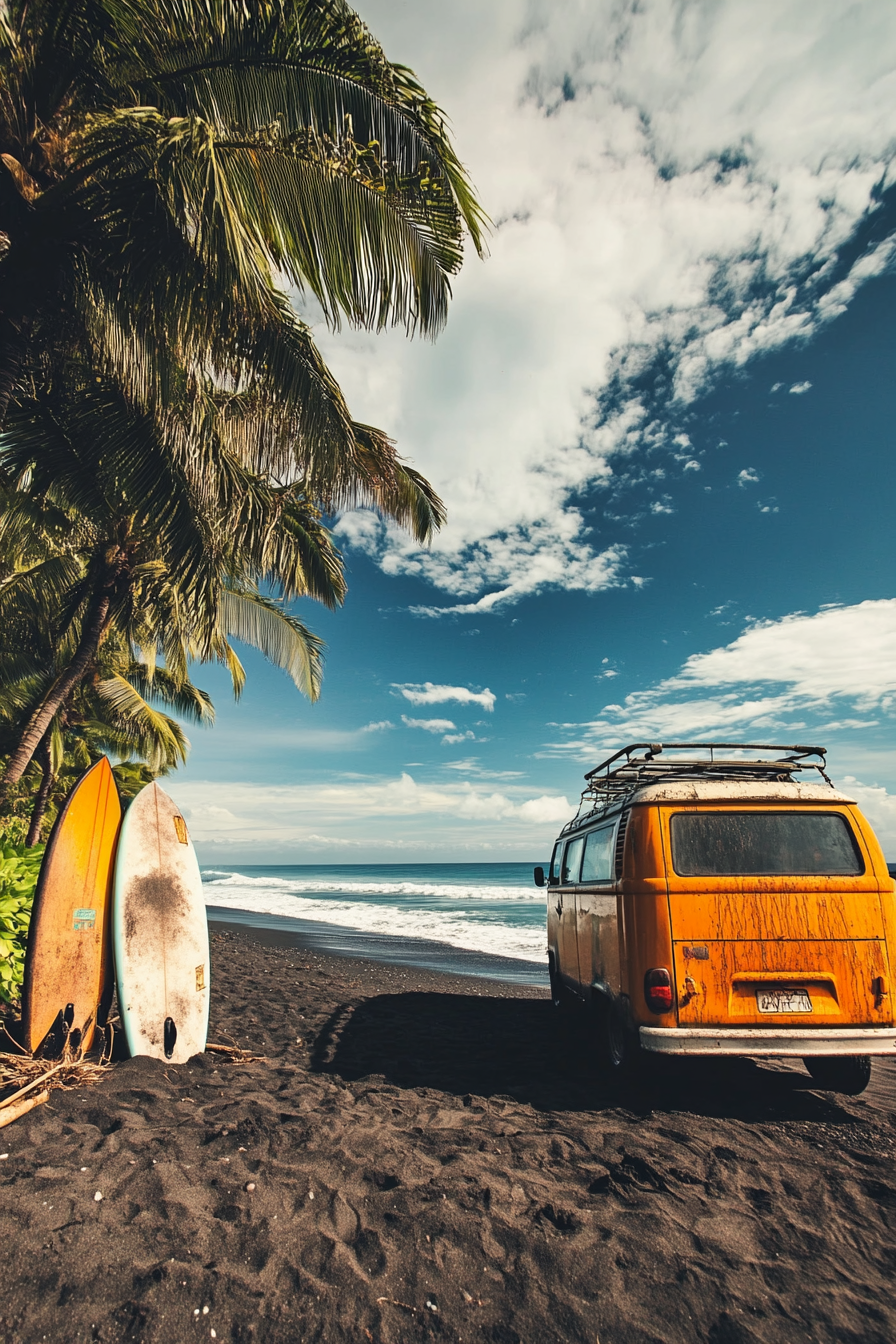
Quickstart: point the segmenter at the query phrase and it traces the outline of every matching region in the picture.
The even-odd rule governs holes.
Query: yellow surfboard
[[[58,817],[48,843],[35,894],[26,953],[23,990],[22,1045],[32,1053],[59,1054],[67,1038],[73,1048],[90,1048],[98,1021],[102,1024],[112,993],[110,942],[111,888],[116,846],[121,820],[121,806],[109,761],[104,757],[78,781]]]

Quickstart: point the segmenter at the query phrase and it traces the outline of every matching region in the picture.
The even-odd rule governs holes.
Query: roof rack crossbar
[[[637,742],[622,748],[606,760],[585,774],[585,779],[590,779],[605,770],[616,761],[625,756],[627,765],[633,752],[644,748],[648,754],[643,760],[649,761],[666,750],[689,749],[702,749],[711,751],[711,761],[716,750],[755,750],[792,753],[791,761],[811,755],[819,756],[823,763],[826,755],[826,748],[811,746],[749,743],[709,742],[671,742],[665,743]]]
[[[582,793],[577,814],[570,826],[581,820],[586,803],[590,804],[586,816],[624,802],[626,797],[649,784],[667,782],[677,778],[783,780],[802,770],[816,769],[828,784],[832,783],[825,771],[826,748],[814,746],[726,742],[637,742],[622,748],[585,775],[586,787]],[[751,758],[717,758],[716,751],[746,751],[775,753],[773,757]],[[709,752],[709,758],[668,758],[665,751],[700,750]],[[643,750],[643,757],[633,754]]]

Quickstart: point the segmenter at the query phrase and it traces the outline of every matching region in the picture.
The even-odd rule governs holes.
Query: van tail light
[[[672,1009],[673,995],[671,979],[669,971],[664,968],[655,968],[647,971],[644,980],[644,992],[647,1005],[651,1012],[659,1014],[666,1013]]]

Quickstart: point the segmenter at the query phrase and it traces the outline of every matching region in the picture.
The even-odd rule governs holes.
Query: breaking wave
[[[481,883],[416,880],[338,879],[252,875],[208,869],[202,872],[207,903],[218,907],[280,917],[321,922],[371,934],[439,942],[459,948],[521,960],[543,962],[545,954],[544,894],[526,887]]]

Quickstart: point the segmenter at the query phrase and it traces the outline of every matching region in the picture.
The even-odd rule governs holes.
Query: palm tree
[[[124,640],[114,629],[104,642],[86,676],[58,712],[38,746],[32,764],[22,777],[17,810],[30,810],[30,821],[25,844],[29,847],[39,843],[45,814],[51,821],[78,777],[104,753],[118,759],[113,769],[121,795],[128,798],[145,784],[186,761],[190,745],[180,723],[157,707],[163,705],[195,723],[211,725],[215,711],[207,694],[190,683],[180,684],[163,670],[134,662]],[[11,753],[21,737],[22,706],[35,698],[35,675],[16,681],[16,651],[3,641],[0,648],[0,757]],[[39,629],[31,627],[29,649],[41,648],[47,669],[42,679],[45,687],[52,679],[51,623],[44,618]]]
[[[315,296],[328,320],[378,328],[393,323],[433,336],[446,319],[451,275],[461,266],[465,236],[481,254],[485,219],[446,132],[444,118],[408,69],[393,63],[343,0],[5,0],[0,35],[0,424],[32,355],[57,368],[73,347],[87,351],[100,374],[113,380],[134,407],[159,415],[173,395],[188,395],[207,383],[244,400],[239,414],[266,424],[252,439],[255,466],[300,474],[310,497],[330,507],[355,498],[358,458],[395,456],[382,432],[353,424],[340,392],[285,296],[284,285]]]
[[[10,483],[0,498],[0,618],[10,650],[4,695],[28,708],[19,742],[11,753],[1,783],[6,790],[18,780],[59,714],[95,663],[102,643],[114,633],[131,651],[132,662],[144,665],[150,686],[158,653],[171,691],[188,686],[191,661],[221,661],[229,670],[237,693],[245,676],[231,642],[234,637],[257,647],[313,699],[319,693],[322,644],[285,606],[296,597],[310,596],[332,607],[345,595],[341,561],[317,510],[306,498],[299,482],[279,485],[246,469],[228,445],[228,419],[211,407],[189,434],[172,413],[166,439],[151,416],[134,416],[113,384],[82,383],[17,399],[0,450],[0,469]],[[42,644],[33,633],[48,612],[51,630]],[[51,650],[52,675],[47,681],[47,647]]]
[[[360,504],[377,508],[425,541],[445,517],[440,500],[379,429],[356,422],[285,292],[289,286],[315,297],[329,320],[377,328],[396,322],[430,336],[441,327],[466,237],[481,254],[485,221],[437,109],[408,69],[393,64],[343,0],[0,0],[0,422],[7,432],[0,463],[7,474],[5,537],[22,548],[5,581],[9,602],[51,600],[57,623],[55,679],[38,694],[0,785],[13,785],[90,669],[113,626],[134,650],[162,654],[167,672],[183,686],[190,660],[220,660],[241,680],[232,637],[255,643],[313,697],[320,683],[320,643],[284,606],[295,595],[338,603],[344,590],[340,561],[323,524],[323,513]],[[29,568],[27,531],[58,543]]]

